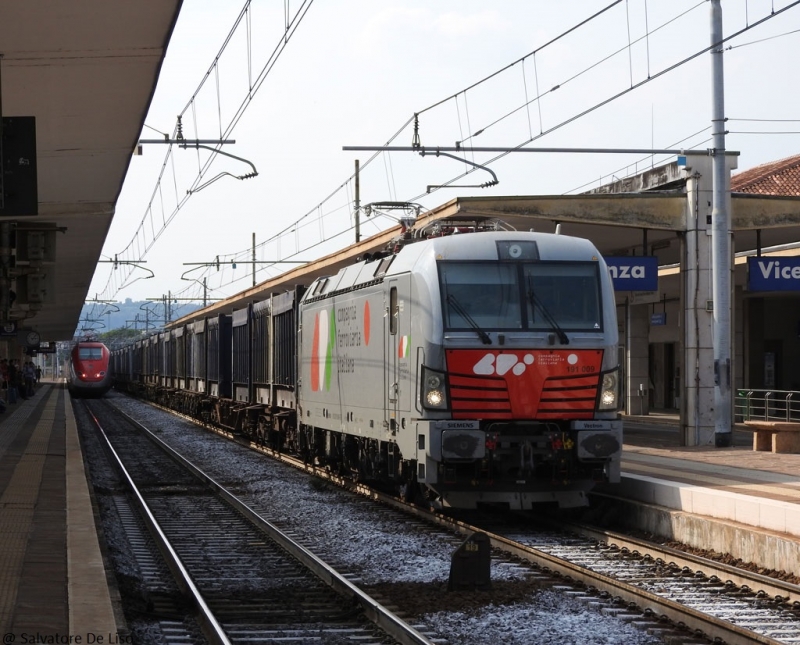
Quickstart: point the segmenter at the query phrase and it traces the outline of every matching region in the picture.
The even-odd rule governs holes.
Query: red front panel
[[[446,350],[450,400],[454,419],[537,419],[541,420],[593,418],[603,356],[603,350],[482,350]]]
[[[109,351],[105,346],[98,344],[87,345],[87,343],[73,347],[72,354],[73,369],[80,380],[88,383],[104,381],[109,368]],[[89,348],[94,351],[96,358],[84,359],[80,359],[80,350],[83,346],[84,349]]]

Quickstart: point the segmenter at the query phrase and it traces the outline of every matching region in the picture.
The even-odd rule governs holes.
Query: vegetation
[[[143,333],[142,331],[128,328],[120,328],[97,334],[97,339],[110,347],[122,345],[142,337]]]

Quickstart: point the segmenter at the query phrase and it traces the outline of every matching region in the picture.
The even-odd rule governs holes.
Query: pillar
[[[649,413],[649,304],[627,305],[626,334],[626,358],[627,392],[626,410],[628,415],[645,415]]]
[[[681,301],[682,305],[683,367],[682,374],[684,395],[681,400],[681,422],[682,444],[689,446],[716,446],[715,374],[714,369],[713,316],[712,229],[711,223],[712,203],[712,160],[707,154],[687,154],[684,170],[687,178],[686,228],[682,243]],[[726,158],[728,185],[731,169],[736,167],[736,158]],[[733,257],[727,269],[731,274],[729,284],[733,285]],[[730,201],[729,189],[726,197]]]

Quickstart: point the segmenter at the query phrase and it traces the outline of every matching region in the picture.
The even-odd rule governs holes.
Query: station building
[[[610,256],[631,254],[658,258],[657,289],[618,289],[618,308],[622,345],[620,349],[625,372],[625,411],[629,414],[647,414],[651,409],[681,412],[681,419],[699,421],[708,408],[709,399],[702,396],[703,382],[713,372],[702,346],[707,343],[713,306],[707,272],[710,253],[705,227],[710,223],[710,200],[706,199],[701,173],[683,170],[675,163],[597,189],[594,194],[623,194],[635,191],[683,195],[686,200],[686,228],[675,232],[675,239],[663,238],[643,242],[641,249],[606,249]],[[736,416],[740,417],[749,392],[771,392],[778,399],[800,395],[800,197],[800,154],[731,175],[732,262],[732,377]],[[704,440],[701,436],[685,436],[687,445],[707,444],[707,432]],[[680,257],[673,263],[669,253],[671,247],[680,247]],[[687,409],[694,399],[695,408],[704,400],[704,409]],[[696,166],[702,159],[687,162]]]

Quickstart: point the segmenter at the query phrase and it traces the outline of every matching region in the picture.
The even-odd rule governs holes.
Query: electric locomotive
[[[604,259],[589,240],[545,233],[495,231],[452,234],[407,244],[397,253],[362,262],[311,284],[300,304],[300,367],[297,400],[299,442],[322,463],[335,465],[364,478],[389,477],[419,487],[443,506],[470,508],[479,503],[501,503],[520,510],[539,502],[555,502],[564,507],[586,505],[586,492],[598,481],[618,482],[623,433],[619,407],[618,332],[613,288]]]
[[[496,224],[439,222],[422,231],[407,230],[385,250],[363,258],[335,274],[300,286],[277,278],[270,286],[273,294],[255,302],[244,300],[238,309],[202,319],[202,313],[114,353],[118,386],[280,451],[292,453],[317,466],[362,481],[378,482],[442,507],[471,508],[486,502],[523,510],[546,501],[564,507],[586,505],[586,493],[597,481],[619,482],[622,438],[616,309],[612,282],[602,256],[590,241],[563,235],[499,230]]]
[[[110,354],[109,350],[103,343],[95,341],[82,341],[75,344],[70,353],[68,368],[68,390],[73,397],[101,397],[112,387],[112,375],[109,368]]]

